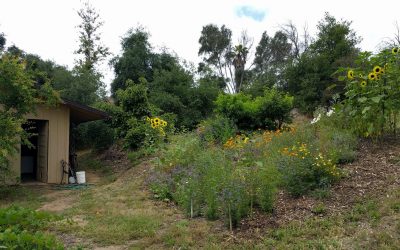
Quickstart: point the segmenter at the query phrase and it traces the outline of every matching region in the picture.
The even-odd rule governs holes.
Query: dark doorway
[[[48,121],[38,120],[28,120],[28,122],[23,125],[23,129],[31,135],[29,139],[30,145],[21,145],[21,181],[25,182],[28,181],[38,181],[47,182],[47,162],[48,154],[47,156],[48,146]]]

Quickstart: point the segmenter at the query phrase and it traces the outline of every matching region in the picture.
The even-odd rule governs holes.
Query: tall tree
[[[70,93],[76,93],[70,97],[86,104],[91,104],[99,98],[105,96],[105,87],[102,81],[102,75],[97,68],[102,61],[108,56],[110,55],[109,49],[102,44],[100,29],[103,25],[99,15],[92,5],[88,2],[84,2],[84,7],[77,11],[78,16],[81,18],[81,22],[77,27],[79,30],[79,47],[75,52],[79,57],[73,71],[73,74],[76,80],[71,86]]]
[[[205,64],[214,70],[217,75],[225,79],[226,85],[226,90],[231,93],[237,93],[241,91],[247,70],[245,67],[248,60],[248,56],[252,45],[252,39],[249,38],[246,32],[242,32],[237,45],[233,46],[232,43],[232,31],[224,25],[219,28],[219,27],[213,24],[210,24],[203,27],[200,38],[199,37],[200,48],[198,54],[203,57],[203,64]],[[204,68],[201,64],[199,68]]]
[[[256,50],[253,65],[254,63],[253,76],[253,85],[251,88],[257,92],[262,95],[263,91],[259,88],[272,87],[282,87],[284,84],[283,74],[287,64],[289,60],[293,57],[291,44],[289,43],[287,35],[281,31],[277,31],[273,37],[268,36],[267,32],[263,33],[259,43],[256,48]]]
[[[101,43],[101,37],[100,28],[103,26],[104,22],[100,20],[100,16],[89,2],[84,2],[84,7],[77,11],[78,16],[81,18],[81,23],[77,26],[79,30],[79,48],[74,52],[83,57],[78,59],[78,65],[83,68],[90,71],[96,71],[96,66],[108,56],[110,55],[109,49]]]
[[[360,42],[360,38],[356,34],[351,28],[351,22],[347,21],[338,21],[327,12],[324,17],[317,25],[318,31],[317,37],[310,45],[307,51],[302,54],[299,59],[289,66],[286,72],[287,90],[296,96],[295,102],[298,107],[307,112],[311,112],[319,105],[328,105],[333,95],[337,93],[342,93],[343,87],[332,74],[340,67],[346,67],[351,66],[359,51],[356,46]]]
[[[126,80],[131,80],[137,84],[142,76],[148,81],[152,81],[154,68],[153,65],[153,57],[151,45],[148,40],[150,35],[144,28],[139,26],[135,29],[130,29],[124,38],[123,38],[121,43],[123,54],[112,59],[111,62],[114,68],[115,78],[112,83],[111,90],[114,95],[118,89],[126,89]]]
[[[4,33],[0,33],[0,52],[3,51],[6,43],[6,39]]]

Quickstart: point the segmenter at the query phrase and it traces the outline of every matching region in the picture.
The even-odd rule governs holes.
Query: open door
[[[49,128],[48,121],[38,121],[37,124],[38,131],[37,154],[37,171],[36,176],[37,180],[43,182],[47,183],[48,179],[48,148]]]

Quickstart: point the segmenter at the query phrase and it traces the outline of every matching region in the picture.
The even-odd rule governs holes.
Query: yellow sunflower
[[[156,126],[154,123],[151,123],[151,126],[153,129],[157,127]]]
[[[354,77],[354,72],[351,70],[349,70],[347,74],[347,76],[351,81]]]
[[[372,72],[368,74],[368,78],[371,80],[376,80],[377,76],[374,72]]]
[[[393,48],[392,51],[393,54],[397,54],[399,52],[399,48]]]
[[[165,121],[163,121],[162,124],[165,128],[167,126],[167,122]]]
[[[160,117],[159,119],[158,117],[154,119],[155,124],[156,123],[159,123],[160,121]]]
[[[367,82],[366,81],[362,81],[360,84],[360,86],[364,88],[365,86],[366,88]]]
[[[382,68],[379,66],[375,66],[373,70],[373,71],[375,74],[379,74],[382,73]]]
[[[151,121],[151,118],[150,117],[146,117],[146,121],[149,122]]]
[[[378,74],[376,77],[376,80],[380,80],[381,78],[382,77]]]

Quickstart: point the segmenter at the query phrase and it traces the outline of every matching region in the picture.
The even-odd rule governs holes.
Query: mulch
[[[240,225],[235,232],[235,236],[241,238],[252,238],[267,229],[274,228],[284,225],[292,221],[303,221],[309,218],[321,216],[338,215],[350,210],[356,204],[368,198],[378,198],[386,195],[388,191],[400,187],[400,138],[388,137],[380,141],[362,140],[357,151],[357,156],[354,162],[339,166],[348,174],[337,183],[331,187],[329,197],[322,200],[314,198],[309,195],[297,198],[293,198],[283,191],[279,192],[274,211],[272,214],[256,211],[250,216],[242,220]],[[324,207],[324,214],[317,214],[313,211],[316,206],[323,203]]]

